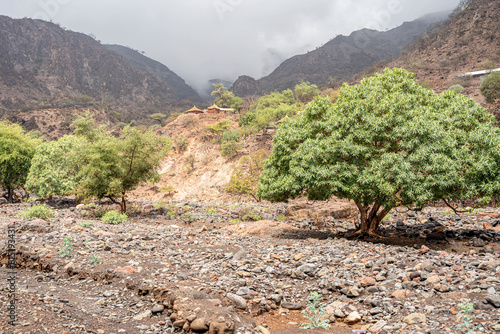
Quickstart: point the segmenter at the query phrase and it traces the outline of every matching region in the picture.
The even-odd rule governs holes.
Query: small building
[[[203,112],[203,111],[199,109],[195,106],[194,107],[190,109],[185,112],[186,114],[190,113],[197,114],[202,114]]]
[[[210,113],[220,113],[221,109],[215,104],[213,105],[207,109],[207,112]]]
[[[232,108],[220,108],[221,113],[222,112],[229,113],[235,113],[235,110]]]

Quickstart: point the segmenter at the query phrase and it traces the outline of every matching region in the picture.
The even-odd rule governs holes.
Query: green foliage
[[[494,102],[496,99],[500,99],[500,72],[494,72],[492,73],[491,73],[485,78],[481,84],[480,89],[483,96],[485,96],[487,102],[490,103]]]
[[[421,207],[427,203],[442,199],[454,200],[497,193],[500,189],[500,130],[494,127],[494,117],[468,97],[449,90],[439,94],[423,88],[416,82],[414,74],[402,69],[394,68],[364,79],[358,84],[351,86],[344,84],[335,105],[329,99],[319,98],[309,104],[300,116],[283,122],[273,139],[273,152],[260,179],[257,196],[274,201],[280,201],[305,195],[312,199],[328,199],[331,195],[354,200],[361,213],[361,233],[375,234],[381,220],[393,207],[414,205]]]
[[[191,213],[186,213],[182,215],[182,219],[183,219],[185,223],[191,223],[197,220],[196,219]]]
[[[175,208],[171,208],[166,214],[166,215],[169,219],[173,219],[177,216],[178,210]]]
[[[99,255],[95,254],[93,254],[92,253],[91,258],[89,262],[92,264],[100,264],[101,262],[99,260]]]
[[[31,167],[26,182],[26,188],[30,191],[34,192],[37,196],[43,198],[55,195],[69,195],[73,193],[79,181],[77,175],[80,159],[77,153],[86,143],[85,138],[74,136],[65,136],[56,141],[46,142],[38,146],[32,161]]]
[[[490,60],[487,60],[482,62],[477,65],[478,68],[484,70],[491,70],[496,68],[496,65],[494,61]]]
[[[286,221],[286,217],[283,215],[280,214],[276,216],[276,220],[279,221]]]
[[[458,313],[461,315],[461,322],[457,327],[457,329],[461,331],[463,333],[469,334],[476,333],[477,330],[481,330],[482,328],[481,326],[477,325],[478,326],[473,326],[472,322],[470,321],[477,317],[472,314],[474,310],[474,304],[469,302],[465,302],[458,305],[458,307],[462,310]]]
[[[150,114],[150,118],[159,122],[158,124],[161,126],[165,125],[164,124],[164,119],[168,116],[162,113],[155,113],[151,115]]]
[[[239,215],[243,221],[258,221],[262,219],[262,217],[259,211],[257,211],[254,207],[250,206],[246,206],[248,207],[243,208],[239,211]]]
[[[92,222],[83,222],[79,223],[79,226],[84,228],[89,227],[94,225],[94,223]]]
[[[421,85],[423,88],[427,89],[431,89],[432,87],[431,83],[428,81],[423,81]]]
[[[70,236],[67,236],[63,241],[64,245],[59,251],[61,257],[71,257],[74,250],[74,246]]]
[[[232,224],[237,224],[241,223],[241,220],[237,219],[231,219],[230,222]]]
[[[153,131],[128,126],[123,129],[118,138],[112,136],[109,130],[102,126],[97,126],[91,116],[87,115],[77,119],[73,124],[75,134],[82,136],[88,141],[77,153],[81,160],[81,166],[78,170],[77,176],[80,180],[76,189],[77,196],[83,198],[96,197],[100,199],[106,197],[115,202],[117,198],[121,198],[121,211],[126,213],[126,201],[125,197],[127,192],[135,189],[139,183],[147,181],[155,182],[159,180],[158,170],[162,159],[172,146],[168,138],[157,136]]]
[[[220,107],[227,108],[232,108],[237,112],[241,109],[242,105],[242,98],[235,96],[232,92],[228,91],[224,85],[220,83],[216,83],[218,84],[213,84],[213,90],[211,96],[215,97],[215,104]]]
[[[225,190],[229,193],[239,195],[247,194],[252,196],[257,200],[256,194],[258,182],[260,176],[264,168],[264,161],[268,158],[268,153],[262,150],[260,150],[249,156],[245,156],[240,159],[232,174],[228,185]]]
[[[326,304],[321,303],[322,295],[316,292],[311,292],[307,299],[308,305],[305,311],[300,315],[307,318],[311,323],[301,323],[299,327],[306,329],[313,329],[317,328],[328,329],[332,326],[329,325],[327,320],[320,320],[322,316],[326,313]]]
[[[41,143],[41,139],[34,138],[25,132],[21,126],[5,121],[0,121],[0,186],[8,192],[7,197],[8,202],[12,202],[14,189],[25,184],[31,166],[31,162],[36,150],[37,146]]]
[[[122,213],[113,210],[107,212],[102,216],[101,220],[105,223],[111,224],[115,224],[115,225],[127,222],[128,218],[126,214]]]
[[[262,130],[285,117],[286,116],[293,116],[297,110],[296,102],[292,90],[286,90],[281,93],[276,92],[260,97],[248,113],[238,119],[239,126],[245,129],[252,129],[251,133],[256,133],[261,130]]]
[[[55,215],[55,211],[45,204],[38,204],[40,205],[35,205],[28,208],[24,210],[24,212],[20,215],[25,219],[38,218],[46,220],[46,219],[53,218]]]
[[[213,207],[210,207],[206,209],[205,212],[210,215],[213,215],[217,213],[217,208]]]
[[[300,103],[306,103],[311,101],[317,96],[321,93],[317,85],[302,81],[301,83],[296,85],[295,88],[295,95],[297,99]]]
[[[454,91],[458,93],[462,93],[464,89],[464,87],[460,85],[457,84],[450,86],[448,90],[450,90]]]
[[[186,150],[188,145],[188,138],[183,135],[180,135],[174,139],[175,146],[177,151],[180,152],[182,152]]]
[[[228,141],[230,142],[225,142],[221,144],[221,155],[224,157],[229,159],[237,155],[242,147],[242,143],[239,143],[235,141]]]

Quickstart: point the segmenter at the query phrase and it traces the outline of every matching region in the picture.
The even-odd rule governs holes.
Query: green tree
[[[154,120],[158,121],[160,126],[164,126],[164,121],[166,118],[168,116],[162,113],[155,113],[151,115],[150,114],[150,118]]]
[[[13,193],[16,188],[24,185],[30,169],[32,159],[35,153],[37,146],[41,143],[41,139],[33,138],[30,134],[25,132],[23,128],[17,124],[13,124],[7,121],[0,121],[0,184],[7,192],[7,201],[13,202]]]
[[[242,157],[239,161],[231,176],[229,183],[225,190],[229,193],[239,195],[251,195],[254,199],[259,200],[256,194],[259,178],[264,168],[264,161],[268,158],[269,154],[266,151],[260,150],[251,155]]]
[[[118,138],[113,137],[109,130],[101,129],[97,134],[94,129],[99,128],[95,125],[87,133],[79,126],[88,129],[86,125],[90,122],[94,122],[93,118],[87,115],[79,118],[73,124],[75,131],[89,140],[88,144],[83,147],[78,153],[82,160],[77,176],[80,180],[76,189],[77,196],[83,198],[96,197],[100,199],[105,197],[120,205],[121,211],[126,213],[126,196],[127,192],[135,189],[141,182],[150,181],[157,181],[159,177],[158,171],[161,160],[171,148],[171,143],[167,138],[158,136],[151,130],[135,128],[128,126],[124,128]]]
[[[317,96],[321,93],[317,85],[302,81],[301,83],[296,85],[295,88],[295,95],[300,103],[306,103],[311,101]]]
[[[37,196],[43,198],[55,195],[67,195],[72,194],[77,186],[79,180],[77,177],[80,159],[78,153],[87,142],[83,137],[77,136],[67,135],[56,141],[45,142],[38,147],[32,161],[31,166],[26,183],[26,188],[30,191],[34,192]]]
[[[422,206],[437,199],[454,200],[481,195],[498,193],[500,186],[500,130],[494,126],[496,122],[493,116],[469,98],[453,91],[446,91],[438,95],[432,91],[421,87],[415,79],[415,75],[402,69],[394,68],[364,79],[358,84],[351,86],[345,84],[341,89],[336,104],[332,104],[328,98],[319,98],[309,104],[299,117],[285,121],[280,127],[273,140],[273,152],[261,177],[257,195],[265,200],[280,201],[305,195],[312,199],[326,200],[333,195],[354,200],[360,212],[360,234],[375,235],[382,219],[396,206]]]
[[[214,102],[220,107],[227,108],[231,108],[238,112],[241,108],[243,103],[241,98],[236,96],[231,92],[227,90],[225,86],[221,83],[213,84],[213,90],[210,96],[214,96],[215,100]]]
[[[489,103],[493,103],[496,99],[500,99],[500,72],[493,72],[486,77],[481,84],[480,88],[482,95],[486,97],[486,101]]]

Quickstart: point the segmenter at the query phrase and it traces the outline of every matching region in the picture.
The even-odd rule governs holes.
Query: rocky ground
[[[8,225],[16,224],[15,246],[18,268],[16,272],[16,326],[10,326],[6,306],[0,310],[0,333],[282,333],[461,333],[456,327],[465,320],[458,305],[465,302],[474,303],[473,324],[482,327],[476,333],[500,333],[500,210],[492,208],[478,209],[471,213],[455,214],[447,208],[430,207],[418,212],[393,212],[384,222],[381,240],[363,241],[350,239],[348,230],[355,227],[355,211],[351,203],[341,202],[313,204],[301,203],[290,204],[173,202],[153,203],[136,201],[132,204],[129,222],[117,225],[104,224],[98,217],[111,208],[108,204],[77,205],[64,199],[55,204],[56,216],[47,220],[18,218],[18,214],[33,204],[0,204],[0,255],[2,278],[0,284],[2,305],[8,305]],[[324,318],[332,326],[330,330],[300,330],[298,324],[309,320],[301,316],[311,292],[319,292],[327,306]]]

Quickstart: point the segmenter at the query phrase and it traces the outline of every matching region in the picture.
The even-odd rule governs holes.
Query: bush
[[[128,218],[126,214],[123,213],[123,214],[113,210],[106,213],[101,218],[104,223],[112,224],[116,224],[115,225],[127,222]]]
[[[245,156],[240,159],[232,174],[228,185],[225,190],[229,193],[239,195],[245,195],[243,194],[251,195],[257,201],[256,193],[258,181],[264,167],[264,160],[268,158],[268,152],[260,150],[249,156]]]
[[[478,68],[484,70],[490,70],[495,68],[496,66],[495,62],[491,60],[487,60],[482,62],[477,65]]]
[[[35,205],[31,207],[26,209],[21,215],[24,219],[38,218],[43,219],[53,218],[55,214],[53,209],[52,209],[48,206],[45,204],[41,204],[39,205]]]
[[[239,143],[234,141],[230,141],[221,144],[221,155],[226,158],[229,159],[237,155],[242,147],[242,143]]]
[[[494,102],[496,99],[500,99],[500,72],[493,72],[486,77],[481,84],[480,89],[483,96],[485,96],[487,102],[490,103]]]
[[[309,104],[300,116],[283,122],[273,139],[273,152],[260,178],[257,196],[272,201],[281,201],[306,195],[310,200],[326,200],[333,196],[354,200],[360,212],[360,234],[376,235],[381,220],[396,206],[420,207],[437,200],[455,200],[500,194],[500,130],[494,126],[496,122],[493,115],[469,98],[453,91],[448,91],[438,94],[419,85],[414,74],[398,67],[364,79],[354,86],[344,85],[341,89],[336,104],[332,104],[329,98],[320,98]]]
[[[295,86],[295,95],[298,101],[302,103],[310,102],[311,101],[317,96],[321,93],[317,85],[311,84],[307,82],[302,81],[301,83]]]
[[[453,85],[447,90],[451,90],[454,91],[458,93],[462,93],[464,89],[464,87],[460,85],[456,84],[454,85]]]
[[[174,139],[174,141],[177,152],[182,152],[186,150],[188,145],[188,137],[187,139],[184,135],[180,135]]]

